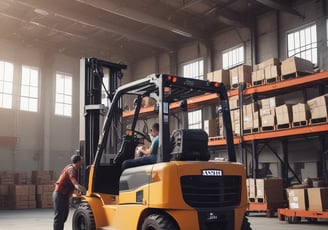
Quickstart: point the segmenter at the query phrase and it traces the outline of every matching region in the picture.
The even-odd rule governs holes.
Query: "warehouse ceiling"
[[[162,52],[173,52],[183,43],[194,41],[198,41],[204,44],[209,44],[209,39],[212,35],[231,27],[250,27],[255,16],[270,10],[277,10],[286,12],[302,17],[299,13],[290,7],[294,1],[272,0],[0,0],[0,39],[8,40],[29,48],[40,48],[44,50],[79,58],[83,56],[88,57],[92,56],[125,63],[133,63],[145,57],[156,55]]]

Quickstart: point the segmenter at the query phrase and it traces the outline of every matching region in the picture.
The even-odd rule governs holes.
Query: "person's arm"
[[[151,155],[152,151],[152,148],[151,147],[147,149],[140,149],[140,152],[142,152],[143,156],[147,156]]]
[[[74,188],[83,193],[87,192],[86,191],[85,187],[81,185],[80,185],[76,178],[76,175],[75,175],[73,167],[69,169],[68,170],[69,177],[71,181],[74,186]]]

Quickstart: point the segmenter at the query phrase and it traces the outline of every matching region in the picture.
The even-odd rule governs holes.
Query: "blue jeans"
[[[61,194],[57,192],[53,192],[53,196],[54,214],[54,218],[53,229],[56,230],[63,230],[64,228],[64,224],[66,221],[68,216],[69,210],[69,200],[70,196],[64,195]]]
[[[157,154],[151,154],[150,156],[142,157],[135,159],[133,159],[125,160],[122,165],[122,171],[128,168],[139,166],[151,164],[153,164],[157,162]]]

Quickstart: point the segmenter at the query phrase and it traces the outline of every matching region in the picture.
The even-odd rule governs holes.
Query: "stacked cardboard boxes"
[[[302,184],[294,185],[286,190],[289,203],[289,209],[302,210],[317,211],[321,212],[328,211],[328,187],[325,187],[325,183],[324,180],[317,179],[305,178]]]
[[[53,207],[52,198],[52,194],[54,190],[54,184],[40,184],[35,186],[37,187],[36,194],[36,204],[38,208],[51,208]]]
[[[215,137],[220,135],[219,130],[219,125],[218,121],[220,120],[216,119],[211,119],[209,120],[204,120],[203,125],[204,123],[204,131],[207,132],[209,138],[210,137]]]
[[[257,103],[251,103],[243,105],[243,134],[247,134],[255,132],[258,132],[259,128],[258,109]]]
[[[276,58],[271,58],[269,59],[264,61],[259,64],[254,66],[254,70],[252,73],[252,84],[255,85],[276,82],[280,80],[281,69],[280,66],[280,60]]]
[[[229,98],[229,103],[230,113],[232,124],[232,130],[234,134],[239,135],[240,135],[240,115],[239,104],[239,100],[238,96],[233,96]]]
[[[277,124],[277,129],[282,129],[289,128],[291,127],[292,117],[292,106],[287,104],[283,104],[283,105],[275,107],[276,118]]]
[[[248,65],[241,65],[230,70],[230,80],[231,88],[238,88],[239,83],[251,84],[251,79],[252,67]]]
[[[280,80],[284,80],[288,79],[288,76],[292,74],[303,74],[307,73],[308,74],[313,73],[313,64],[309,61],[308,60],[296,57],[291,57],[281,62],[281,71],[282,79]]]
[[[261,121],[261,131],[270,131],[275,130],[276,123],[275,108],[281,105],[282,104],[282,100],[281,100],[277,97],[272,97],[263,99],[260,101],[261,105],[260,113]]]
[[[32,171],[32,183],[36,185],[36,199],[37,207],[40,208],[50,208],[53,206],[52,201],[52,193],[54,189],[54,171],[44,170],[41,170],[37,171]]]
[[[14,172],[8,171],[0,171],[0,209],[8,209],[10,204],[9,199],[9,186],[14,184],[15,179]]]
[[[248,197],[250,202],[269,203],[271,203],[282,204],[284,200],[283,193],[283,186],[282,179],[278,178],[274,178],[258,179],[249,178],[247,179],[248,191]]]
[[[294,105],[292,105],[292,111],[293,121],[292,125],[293,127],[297,127],[304,126],[308,124],[309,116],[310,118],[310,113],[308,105],[304,103],[298,103]]]
[[[292,188],[294,189],[287,189],[287,196],[289,205],[289,209],[300,210],[307,210],[308,208],[308,198],[307,189],[303,188],[296,189]]]
[[[26,185],[19,185],[13,184],[9,186],[9,208],[14,209],[23,209],[36,208],[35,189],[35,185],[30,185],[24,184]]]
[[[320,212],[324,211],[328,211],[328,187],[323,187],[321,188],[309,188],[307,189],[309,205],[309,210],[316,211],[320,211]]]
[[[229,71],[227,70],[219,69],[221,70],[216,70],[207,74],[207,80],[211,81],[220,82],[224,84],[227,88],[230,84],[229,73]]]
[[[307,103],[309,107],[311,115],[311,123],[315,123],[326,122],[327,120],[327,112],[328,98],[328,94],[326,94],[321,96],[320,96],[307,101]]]

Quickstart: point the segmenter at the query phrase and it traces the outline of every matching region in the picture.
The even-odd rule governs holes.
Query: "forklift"
[[[188,78],[166,74],[153,74],[138,80],[121,85],[124,70],[127,66],[93,58],[82,58],[80,62],[81,66],[81,96],[80,153],[84,161],[79,181],[87,187],[87,193],[75,196],[78,200],[72,219],[73,230],[93,230],[97,229],[132,230],[251,230],[250,224],[245,215],[247,207],[246,175],[245,168],[241,163],[236,162],[230,113],[226,87],[222,83]],[[208,134],[200,127],[188,129],[188,111],[194,111],[197,99],[214,94],[210,103],[199,103],[197,107],[216,105],[223,118],[227,155],[227,159],[212,159],[208,146]],[[148,126],[150,122],[159,124],[159,143],[156,163],[129,168],[122,170],[123,161],[135,158],[135,151],[138,146],[150,143]],[[106,100],[101,99],[106,95]]]

